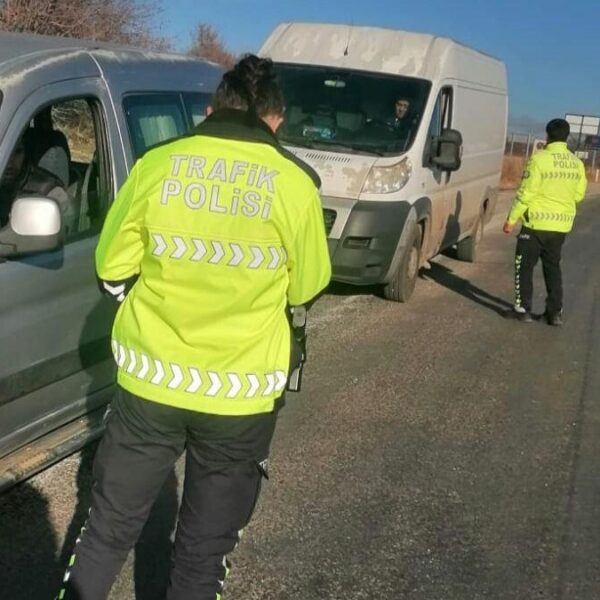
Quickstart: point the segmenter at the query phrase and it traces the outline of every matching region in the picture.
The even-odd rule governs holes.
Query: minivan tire
[[[477,261],[480,246],[484,233],[484,215],[481,213],[474,228],[472,235],[458,242],[456,249],[456,256],[459,260],[472,263]]]
[[[407,302],[412,295],[415,287],[418,275],[420,263],[421,241],[421,229],[419,225],[415,224],[410,233],[405,253],[396,271],[389,282],[383,286],[383,292],[384,298],[397,302]]]

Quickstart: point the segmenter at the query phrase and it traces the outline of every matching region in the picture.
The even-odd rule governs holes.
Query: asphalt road
[[[586,202],[565,248],[566,325],[560,330],[541,323],[523,324],[502,317],[511,300],[513,240],[502,236],[500,213],[487,228],[480,262],[471,265],[440,256],[424,271],[409,305],[394,304],[376,297],[371,291],[337,286],[317,304],[310,316],[310,360],[301,394],[289,396],[274,439],[270,475],[254,518],[233,558],[234,565],[223,600],[352,600],[382,598],[397,600],[598,600],[600,592],[600,274],[600,199]],[[61,578],[62,566],[87,510],[93,446],[0,497],[0,599],[5,600],[51,600]],[[160,600],[168,564],[169,539],[175,518],[182,473],[181,462],[165,487],[139,543],[115,585],[111,600]],[[536,282],[537,309],[543,310],[542,276]],[[509,197],[504,193],[499,211],[502,215]]]

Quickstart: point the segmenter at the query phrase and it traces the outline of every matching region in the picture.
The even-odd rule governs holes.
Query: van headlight
[[[395,164],[387,166],[373,166],[368,175],[362,190],[363,193],[385,194],[399,191],[407,184],[412,172],[412,165],[408,157]]]

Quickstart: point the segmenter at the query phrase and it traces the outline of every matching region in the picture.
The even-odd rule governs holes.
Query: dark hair
[[[223,109],[237,109],[247,111],[262,117],[269,115],[283,115],[284,109],[283,94],[273,72],[273,64],[270,59],[260,58],[251,54],[247,54],[229,71],[224,74],[215,94],[212,105],[215,111]]]
[[[570,134],[570,128],[569,124],[566,120],[562,119],[552,119],[546,126],[546,131],[548,138],[549,143],[560,141],[562,142],[566,142]]]

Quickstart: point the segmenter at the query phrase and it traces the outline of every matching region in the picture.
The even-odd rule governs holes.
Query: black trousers
[[[166,599],[173,600],[215,600],[220,593],[229,567],[225,557],[235,549],[241,531],[249,522],[260,492],[261,478],[266,475],[266,462],[279,408],[284,404],[280,398],[273,413],[238,417],[211,415],[173,408],[138,398],[120,388],[108,418],[107,428],[99,447],[94,464],[94,482],[90,515],[77,543],[65,577],[65,585],[58,598],[85,600],[105,600],[130,550],[136,542],[159,492],[178,458],[186,449],[185,480],[173,551],[170,579]]]
[[[523,226],[518,237],[515,260],[515,307],[531,312],[533,295],[533,278],[534,268],[541,257],[544,279],[547,291],[546,308],[547,314],[553,315],[558,313],[562,310],[563,300],[562,274],[560,265],[562,248],[566,237],[566,233],[533,230]]]

